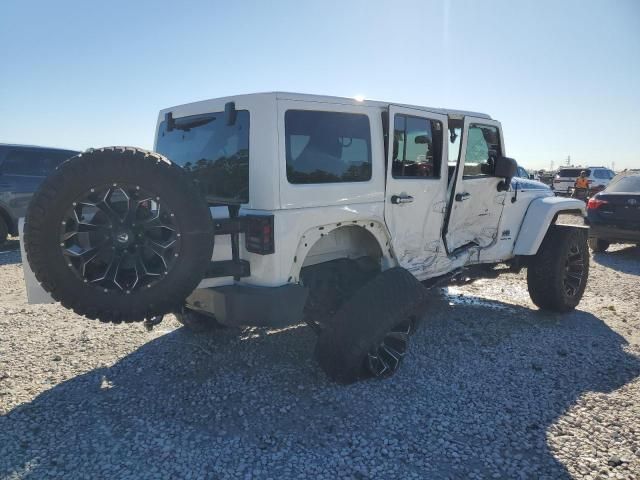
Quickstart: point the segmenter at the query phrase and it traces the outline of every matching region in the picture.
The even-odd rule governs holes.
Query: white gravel
[[[613,246],[611,252],[593,257],[590,284],[578,311],[567,315],[540,313],[528,299],[523,273],[454,288],[432,299],[421,330],[413,338],[410,355],[397,376],[384,382],[370,381],[343,388],[329,383],[311,357],[315,336],[308,328],[225,330],[204,337],[188,333],[171,317],[148,333],[141,324],[112,326],[82,319],[56,305],[30,306],[25,302],[19,253],[0,253],[0,478],[356,478],[640,478],[640,248]]]

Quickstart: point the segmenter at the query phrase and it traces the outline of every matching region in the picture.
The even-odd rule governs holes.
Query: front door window
[[[488,176],[493,175],[495,166],[495,162],[500,153],[500,140],[498,130],[495,126],[491,126],[478,124],[470,124],[468,131],[468,135],[463,174],[465,177]]]

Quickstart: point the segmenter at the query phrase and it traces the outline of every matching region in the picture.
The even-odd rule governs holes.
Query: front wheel
[[[579,303],[586,287],[589,273],[589,254],[587,244],[587,233],[585,229],[567,226],[552,225],[547,233],[538,252],[530,261],[527,271],[527,280],[530,297],[535,305],[542,309],[560,312],[567,312],[573,310]]]
[[[34,196],[27,213],[24,239],[28,261],[41,286],[66,307],[88,317],[112,322],[137,321],[177,310],[202,279],[212,255],[213,245],[213,224],[208,207],[183,170],[160,155],[131,147],[111,147],[86,152],[66,161],[48,177]]]

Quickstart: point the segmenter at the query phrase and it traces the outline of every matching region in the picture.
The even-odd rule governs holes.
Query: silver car
[[[615,175],[613,171],[605,167],[561,167],[558,171],[553,181],[552,188],[557,195],[570,195],[577,179],[582,171],[585,171],[589,182],[589,190],[592,195],[604,189]]]
[[[24,145],[0,144],[0,245],[5,242],[7,235],[17,235],[18,219],[24,216],[32,196],[46,176],[65,160],[79,153],[78,151]]]

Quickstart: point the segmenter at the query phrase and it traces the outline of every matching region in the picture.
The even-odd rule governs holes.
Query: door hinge
[[[428,243],[425,247],[425,251],[432,253],[438,253],[440,245],[440,241],[438,239],[437,241],[433,241]]]
[[[447,202],[445,201],[441,201],[433,204],[432,211],[436,213],[446,213],[447,206]]]

